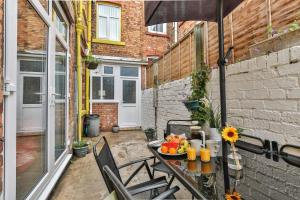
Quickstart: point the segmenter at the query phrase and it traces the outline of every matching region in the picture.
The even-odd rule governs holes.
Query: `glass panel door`
[[[17,126],[16,141],[16,199],[24,199],[32,190],[47,172],[48,161],[47,150],[48,143],[47,138],[47,131],[48,127],[47,122],[47,73],[47,61],[48,27],[30,3],[26,0],[18,0],[18,41],[18,57],[17,92],[17,118],[16,122]]]
[[[135,104],[136,102],[136,80],[123,80],[123,104]]]
[[[67,53],[65,49],[62,45],[57,39],[56,41],[56,45],[55,68],[55,160],[57,160],[64,151],[66,148],[66,139],[65,135],[66,129],[66,115],[67,117],[66,108],[66,73]]]

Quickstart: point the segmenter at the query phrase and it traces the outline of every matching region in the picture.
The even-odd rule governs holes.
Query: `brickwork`
[[[98,114],[100,117],[100,129],[103,131],[111,131],[113,126],[116,125],[118,125],[118,103],[93,103],[92,106],[92,113],[94,114]]]
[[[299,146],[300,140],[300,87],[299,83],[300,63],[300,47],[296,46],[291,48],[272,53],[266,56],[258,57],[227,66],[226,72],[226,76],[228,123],[238,127],[242,127],[246,129],[244,133],[264,139],[268,139],[278,142],[280,146],[284,144],[293,144]],[[243,156],[246,172],[245,176],[238,189],[246,195],[244,199],[279,199],[299,199],[299,192],[300,184],[298,179],[300,172],[298,168],[293,167],[282,161],[278,162],[267,161],[261,156],[257,156],[244,151],[239,151]],[[158,134],[161,138],[166,125],[167,120],[174,119],[184,119],[189,118],[189,114],[183,105],[182,101],[190,92],[190,77],[160,85],[158,89],[158,109],[157,117]],[[152,98],[153,100],[153,88],[142,91],[142,122],[143,128],[154,127],[155,117],[151,116],[154,112]],[[219,73],[218,69],[213,69],[209,84],[208,91],[214,105],[219,105]]]
[[[144,6],[143,1],[105,1],[108,2],[113,2],[121,7],[121,41],[126,44],[123,46],[107,44],[101,44],[94,42],[92,48],[93,54],[99,55],[116,56],[121,57],[144,58],[148,56],[159,56],[163,54],[167,49],[169,44],[169,36],[167,35],[156,34],[148,33],[148,29],[144,25]],[[98,5],[95,3],[93,4],[92,21],[92,37],[97,38],[96,32],[97,26],[97,14],[96,10]]]

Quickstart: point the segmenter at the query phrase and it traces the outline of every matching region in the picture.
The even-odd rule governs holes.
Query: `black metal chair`
[[[164,138],[165,138],[172,133],[173,134],[177,135],[186,134],[186,136],[189,140],[191,138],[190,129],[191,126],[196,126],[191,122],[194,122],[194,120],[170,120],[167,122],[167,126],[165,131],[164,132]],[[153,170],[152,175],[154,176],[155,171],[156,171],[167,173],[170,177],[171,175],[170,183],[172,183],[174,179],[174,177],[172,173],[163,163],[160,162],[156,162],[152,165],[151,166]]]
[[[137,174],[143,167],[145,167],[150,179],[151,180],[132,186],[128,187],[127,189],[130,193],[132,195],[136,197],[141,195],[142,197],[147,196],[151,197],[156,196],[162,192],[169,189],[170,185],[167,181],[165,176],[154,179],[149,166],[147,162],[149,160],[154,159],[154,156],[150,157],[144,158],[127,163],[118,167],[117,166],[113,157],[112,153],[110,149],[107,141],[105,137],[103,137],[93,146],[93,151],[96,161],[104,180],[110,194],[114,189],[105,175],[103,169],[104,166],[107,165],[115,175],[126,188],[130,182]],[[140,164],[137,168],[129,177],[124,183],[122,179],[119,170],[126,167],[131,166],[140,163]],[[103,144],[100,146],[101,142]],[[136,198],[141,198],[140,196]]]
[[[133,197],[131,193],[120,180],[114,173],[106,164],[103,168],[104,174],[109,183],[111,188],[113,188],[116,193],[118,200],[132,200],[137,199]],[[168,199],[176,193],[179,189],[179,188],[180,187],[176,186],[163,192],[157,196],[151,199],[156,200]]]

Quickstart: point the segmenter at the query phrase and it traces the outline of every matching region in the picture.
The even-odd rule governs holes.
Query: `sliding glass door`
[[[59,1],[43,0],[10,0],[6,5],[6,10],[9,10],[6,15],[6,33],[7,37],[6,46],[7,55],[6,56],[5,81],[13,91],[6,93],[5,100],[5,148],[5,195],[5,199],[43,199],[48,186],[52,184],[53,178],[58,171],[62,171],[61,167],[65,162],[68,156],[66,135],[67,131],[68,117],[68,65],[69,53],[68,44],[69,26],[65,15]]]
[[[18,6],[23,9],[18,9],[18,31],[17,35],[18,41],[17,47],[18,53],[17,93],[17,121],[16,144],[16,199],[23,199],[28,195],[47,172],[48,168],[47,161],[48,163],[48,130],[47,117],[48,110],[47,106],[48,70],[48,58],[47,54],[48,46],[49,28],[47,25],[29,2],[25,0],[18,0]]]

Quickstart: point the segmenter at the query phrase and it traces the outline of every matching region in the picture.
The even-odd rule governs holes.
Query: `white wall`
[[[264,139],[267,138],[278,141],[281,144],[289,143],[299,145],[300,141],[300,47],[291,47],[268,55],[255,58],[227,66],[226,70],[228,123],[235,126],[247,128],[246,133],[254,135]],[[185,119],[189,118],[190,114],[186,109],[182,102],[190,92],[190,77],[160,85],[158,89],[158,127],[159,135],[161,136],[166,125],[167,120],[172,119]],[[148,89],[143,91],[142,96],[142,123],[143,127],[154,127],[153,90],[154,89]],[[215,69],[212,73],[212,77],[208,89],[209,93],[214,104],[218,104],[219,100],[219,79],[218,75],[219,71]]]

